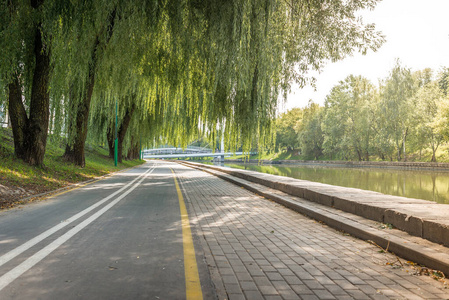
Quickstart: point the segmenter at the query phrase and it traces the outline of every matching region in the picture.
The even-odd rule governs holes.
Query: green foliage
[[[298,123],[296,129],[298,133],[298,140],[300,145],[301,153],[306,159],[311,159],[318,160],[323,154],[323,149],[324,135],[321,127],[323,116],[324,109],[314,102],[310,101],[308,105],[303,111],[303,117],[302,122]]]
[[[447,67],[444,68],[443,67],[439,75],[438,81],[438,85],[443,94],[446,96],[448,95],[449,85],[449,68]]]
[[[410,70],[401,66],[398,60],[396,65],[380,88],[380,100],[379,105],[380,111],[377,116],[381,116],[379,128],[385,128],[384,138],[390,141],[390,145],[396,146],[397,158],[399,162],[406,153],[405,145],[407,137],[414,122],[412,111],[415,106],[412,97],[416,91],[414,81]]]
[[[142,1],[137,2],[116,0],[82,1],[47,0],[37,9],[32,9],[28,1],[3,1],[0,10],[0,47],[4,53],[0,58],[1,89],[7,87],[13,75],[20,73],[26,101],[29,101],[29,88],[34,66],[32,50],[35,29],[39,27],[44,37],[45,48],[51,56],[52,72],[50,86],[50,132],[56,137],[66,137],[70,145],[76,135],[73,130],[83,99],[92,92],[89,122],[89,140],[104,143],[106,130],[112,127],[115,119],[115,104],[118,100],[120,120],[130,105],[136,105],[137,111],[131,124],[131,133],[126,136],[125,147],[129,147],[137,136],[143,137],[145,144],[161,141],[184,146],[199,136],[206,136],[211,143],[223,135],[228,149],[240,147],[247,151],[255,144],[264,149],[274,141],[274,122],[278,101],[288,94],[292,81],[302,86],[314,80],[308,76],[311,70],[320,70],[326,62],[340,60],[356,51],[376,50],[385,40],[372,24],[365,24],[355,16],[356,11],[374,7],[378,0],[346,1],[290,1],[276,0],[188,1],[184,0]],[[290,132],[288,144],[295,148]]]
[[[277,149],[285,149],[289,150],[294,149],[300,147],[297,139],[297,134],[295,128],[300,121],[301,123],[302,115],[302,109],[298,108],[294,108],[284,113],[277,118],[276,123],[276,143]]]
[[[369,160],[369,155],[373,134],[373,111],[372,100],[376,91],[373,85],[366,79],[360,76],[357,77],[350,75],[343,81],[333,88],[331,92],[327,97],[325,103],[325,109],[322,127],[325,137],[323,145],[324,151],[328,156],[343,159]]]
[[[397,63],[387,78],[380,81],[378,89],[364,77],[351,75],[337,84],[326,98],[325,106],[321,107],[311,101],[305,109],[295,109],[284,114],[278,120],[278,135],[281,141],[294,130],[298,140],[302,159],[320,159],[324,158],[350,160],[391,159],[412,159],[436,161],[438,150],[442,144],[449,141],[449,99],[441,88],[441,72],[435,80],[431,69],[413,72]],[[425,153],[428,149],[430,154]]]
[[[447,121],[444,117],[445,111],[444,105],[446,101],[444,101],[444,96],[436,81],[431,81],[420,88],[415,95],[416,101],[416,108],[414,116],[417,126],[415,126],[415,144],[420,148],[430,147],[432,150],[432,156],[431,161],[436,161],[435,153],[443,140],[445,135],[446,129],[448,125]]]

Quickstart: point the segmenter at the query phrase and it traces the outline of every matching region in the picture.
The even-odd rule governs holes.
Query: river
[[[440,203],[449,204],[449,171],[418,170],[413,170],[367,167],[360,168],[343,166],[309,165],[302,164],[266,165],[231,163],[224,163],[227,167],[250,170],[311,181],[340,186],[349,187],[379,192],[385,194],[428,200]]]

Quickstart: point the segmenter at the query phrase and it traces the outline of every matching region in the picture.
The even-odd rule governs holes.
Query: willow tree
[[[350,75],[333,88],[330,93],[326,98],[324,115],[322,127],[325,135],[324,146],[324,152],[331,155],[338,154],[342,157],[350,158],[347,156],[357,157],[358,161],[365,160],[369,160],[370,151],[374,134],[373,129],[374,118],[371,103],[374,98],[375,87],[366,79],[360,76]]]
[[[49,83],[51,70],[50,65],[49,32],[52,26],[52,4],[45,6],[43,0],[34,0],[30,1],[2,1],[0,8],[0,47],[2,51],[0,58],[0,73],[4,86],[8,91],[8,108],[13,132],[15,155],[33,165],[42,165],[46,146],[49,116]],[[45,16],[48,12],[49,18]]]
[[[416,134],[419,138],[421,136],[424,141],[424,146],[430,146],[432,153],[431,161],[436,163],[436,151],[444,139],[444,133],[446,129],[447,123],[442,122],[443,118],[441,118],[442,114],[439,110],[444,111],[444,109],[441,104],[445,102],[443,93],[439,87],[437,81],[432,81],[425,84],[419,89],[414,97],[416,98],[416,107],[415,118],[417,119]]]
[[[413,124],[414,120],[412,112],[415,106],[413,102],[413,96],[416,91],[415,83],[410,69],[403,67],[398,60],[390,73],[390,74],[380,88],[380,101],[379,106],[380,112],[377,114],[382,114],[384,123],[382,126],[390,137],[395,146],[397,153],[397,160],[400,161],[403,155],[404,161],[406,158],[406,142],[410,132],[411,125]]]
[[[304,85],[312,80],[308,75],[311,70],[320,70],[325,63],[341,59],[357,50],[362,52],[379,47],[384,38],[370,24],[366,25],[354,15],[357,10],[374,7],[376,0],[347,1],[328,1],[236,0],[224,1],[150,0],[135,2],[119,0],[84,1],[80,0],[68,1],[46,0],[55,5],[51,14],[36,14],[32,28],[42,28],[34,33],[52,37],[48,44],[52,51],[35,51],[32,59],[23,59],[33,43],[23,43],[24,37],[8,36],[22,50],[1,67],[10,83],[14,83],[14,72],[21,69],[32,70],[38,54],[46,56],[54,70],[53,76],[48,77],[42,72],[37,79],[50,81],[51,99],[64,102],[60,110],[64,115],[67,125],[51,124],[67,130],[68,139],[67,156],[78,165],[84,166],[84,146],[88,133],[88,121],[92,106],[104,107],[111,121],[115,100],[121,101],[132,94],[136,95],[135,109],[142,124],[157,127],[158,131],[142,130],[148,139],[164,139],[178,145],[185,145],[194,137],[204,133],[211,140],[223,135],[228,146],[233,148],[240,143],[247,151],[253,141],[262,144],[272,142],[274,119],[279,98],[287,96],[292,82]],[[8,29],[9,24],[28,24],[27,17],[32,13],[24,13],[19,22],[6,23],[2,28]],[[0,14],[7,16],[10,11],[4,1]],[[23,35],[30,32],[25,25],[18,32]],[[24,116],[23,112],[13,112],[18,116]],[[46,128],[40,127],[41,132],[46,132]],[[5,70],[14,65],[14,70]]]
[[[207,78],[210,78],[211,97],[205,97],[202,102],[201,121],[206,127],[206,132],[211,133],[213,138],[220,127],[225,129],[226,144],[232,147],[240,140],[247,151],[250,146],[251,140],[255,138],[259,143],[270,142],[273,131],[273,122],[279,97],[286,97],[293,81],[303,86],[312,79],[307,76],[311,70],[320,70],[326,62],[338,60],[350,54],[356,49],[365,52],[370,48],[375,49],[382,43],[382,37],[374,31],[374,25],[363,25],[361,19],[357,19],[354,14],[358,9],[373,7],[376,1],[277,1],[256,0],[242,1],[203,1],[195,7],[202,12],[207,24],[206,40],[211,42],[207,44]]]
[[[114,99],[123,99],[130,90],[120,82],[121,77],[137,82],[131,92],[143,95],[136,108],[143,112],[141,120],[150,119],[152,124],[161,123],[159,132],[150,131],[176,145],[185,145],[201,132],[214,141],[217,135],[224,135],[228,146],[234,148],[238,143],[242,143],[247,151],[254,140],[261,144],[270,142],[273,131],[273,122],[279,97],[286,95],[293,80],[303,86],[311,79],[306,77],[310,70],[319,70],[326,62],[340,59],[357,49],[363,52],[370,48],[375,49],[382,43],[382,37],[374,31],[374,25],[363,25],[361,20],[354,17],[355,10],[374,6],[376,1],[340,2],[302,1],[291,2],[260,0],[236,1],[179,1],[145,2],[138,13],[133,8],[133,4],[117,2],[108,6],[116,5],[113,33],[95,70],[98,78],[102,78],[101,90],[93,91],[93,96],[106,91],[109,99],[99,103],[112,105]]]

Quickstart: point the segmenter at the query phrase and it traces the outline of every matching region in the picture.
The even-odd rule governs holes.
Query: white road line
[[[152,172],[156,166],[154,164],[152,167],[142,174],[115,192],[89,207],[85,209],[77,214],[53,227],[44,232],[21,245],[12,250],[0,257],[0,266],[1,266],[22,253],[35,245],[66,226],[103,204],[122,191],[127,188],[140,178],[145,176],[148,172]]]
[[[143,174],[141,179],[133,186],[125,192],[110,203],[82,222],[61,236],[38,252],[10,271],[0,277],[0,291],[9,284],[31,268],[68,240],[72,237],[115,205],[137,187],[145,178],[148,172],[152,173],[151,172],[155,169],[154,168],[150,169]]]

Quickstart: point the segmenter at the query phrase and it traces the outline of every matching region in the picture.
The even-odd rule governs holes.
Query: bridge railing
[[[182,154],[203,153],[209,153],[213,150],[203,147],[190,146],[185,149],[173,147],[162,147],[150,149],[147,149],[143,150],[144,155],[168,154]]]

